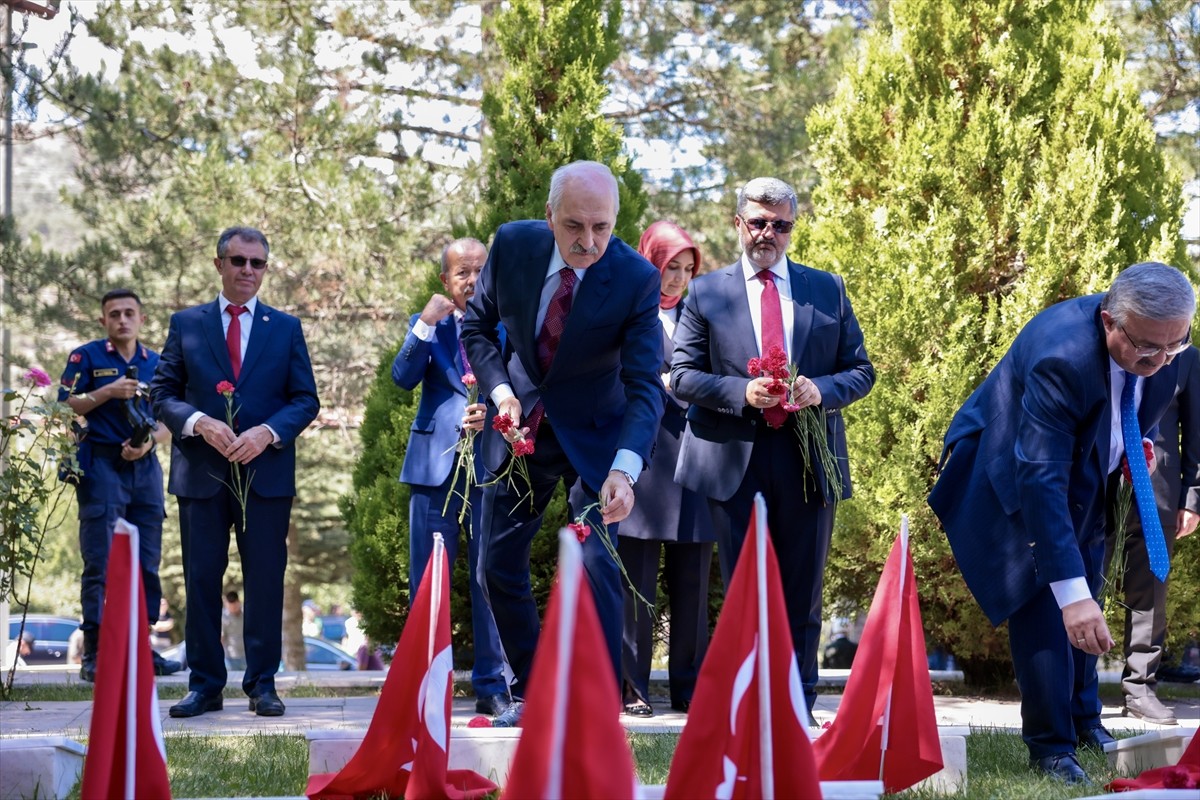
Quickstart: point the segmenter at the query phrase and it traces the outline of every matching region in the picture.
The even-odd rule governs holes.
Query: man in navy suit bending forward
[[[1146,461],[1138,436],[1154,439],[1159,421],[1175,391],[1178,367],[1173,357],[1187,348],[1195,305],[1194,291],[1184,274],[1164,264],[1149,262],[1130,266],[1118,275],[1108,292],[1060,302],[1035,316],[1019,333],[1007,353],[957,412],[946,435],[942,470],[928,501],[941,521],[967,585],[992,624],[1009,623],[1010,647],[1022,700],[1023,735],[1033,769],[1069,783],[1088,781],[1075,753],[1078,745],[1099,749],[1114,740],[1101,724],[1096,659],[1114,645],[1097,600],[1102,584],[1106,502],[1114,491],[1123,458]],[[1136,451],[1127,454],[1122,422],[1128,422]]]
[[[285,711],[273,684],[281,657],[283,589],[290,513],[295,491],[295,440],[316,416],[319,406],[313,372],[300,321],[259,301],[257,294],[267,269],[269,244],[258,229],[236,227],[225,230],[218,239],[214,263],[223,287],[216,300],[175,313],[150,392],[156,415],[172,432],[172,456],[168,489],[178,501],[187,605],[185,635],[190,672],[188,695],[169,710],[172,717],[190,717],[220,709],[227,676],[220,636],[223,585],[231,526],[235,530],[244,578],[244,640],[247,665],[242,682],[252,711],[261,716],[281,716]],[[216,388],[225,381],[232,386],[233,426],[227,424],[227,400]],[[232,488],[249,481],[244,508]]]
[[[650,457],[663,407],[663,390],[657,374],[663,353],[658,308],[661,281],[658,270],[613,234],[619,202],[617,182],[608,167],[595,162],[573,162],[552,175],[545,219],[511,222],[498,228],[477,292],[469,304],[462,334],[483,395],[532,437],[535,451],[525,457],[532,485],[532,504],[520,479],[498,481],[485,491],[482,566],[501,641],[515,677],[513,698],[525,699],[531,665],[539,634],[539,620],[529,581],[529,547],[558,481],[565,481],[572,517],[598,501],[604,511],[588,514],[593,524],[602,519],[615,543],[618,523],[627,516],[634,503],[633,486]],[[623,598],[619,568],[595,532],[583,542],[584,564],[605,636],[615,680],[619,680]],[[504,436],[485,429],[485,459],[490,472],[499,473],[510,453]],[[524,705],[516,701],[495,724],[515,724]],[[499,330],[503,325],[508,344],[502,351]]]

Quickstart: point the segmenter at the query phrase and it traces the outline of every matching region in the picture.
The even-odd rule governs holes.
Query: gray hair
[[[754,202],[769,206],[773,206],[788,203],[793,215],[797,213],[798,199],[793,187],[778,178],[765,177],[758,177],[748,182],[738,191],[736,213],[742,215],[748,202]]]
[[[1142,262],[1128,267],[1119,273],[1102,302],[1102,307],[1108,311],[1118,324],[1124,324],[1130,316],[1159,321],[1192,319],[1195,313],[1196,305],[1194,289],[1185,275],[1176,269],[1160,262]]]
[[[440,272],[443,276],[447,274],[449,266],[448,263],[448,257],[451,251],[456,249],[465,252],[476,247],[482,250],[486,257],[487,251],[486,246],[480,241],[471,237],[464,237],[455,240],[448,244],[442,251],[440,263]]]
[[[575,161],[556,169],[552,175],[548,197],[548,202],[551,212],[557,213],[560,207],[566,183],[572,179],[592,177],[606,180],[610,186],[612,194],[614,207],[614,217],[619,211],[619,191],[617,181],[609,167],[601,163],[593,161]]]
[[[226,229],[221,233],[218,239],[216,253],[218,258],[224,258],[230,241],[235,238],[241,239],[245,241],[256,242],[263,246],[265,255],[269,255],[270,249],[267,239],[263,233],[257,229],[243,226],[234,226]]]

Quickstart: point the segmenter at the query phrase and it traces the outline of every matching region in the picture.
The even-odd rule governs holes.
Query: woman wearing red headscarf
[[[701,253],[687,233],[674,222],[660,221],[649,226],[639,241],[638,252],[661,271],[660,317],[663,328],[664,362],[661,367],[666,393],[665,407],[652,461],[637,484],[634,510],[618,529],[618,552],[631,581],[645,599],[655,600],[661,549],[665,551],[663,567],[670,614],[668,667],[671,708],[687,712],[708,641],[707,600],[709,571],[715,539],[706,499],[673,482],[687,406],[674,398],[668,384],[673,332],[682,309],[681,301],[690,281],[701,269]],[[626,585],[622,656],[624,713],[645,718],[652,715],[648,690],[653,644],[653,615],[636,600]]]

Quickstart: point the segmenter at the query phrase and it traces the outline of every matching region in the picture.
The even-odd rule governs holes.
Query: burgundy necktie
[[[780,298],[775,282],[775,275],[768,269],[761,269],[755,275],[762,283],[762,290],[760,307],[761,341],[761,355],[765,357],[776,346],[786,352]],[[787,413],[780,404],[762,409],[764,416],[771,427],[780,427],[787,418]]]
[[[239,379],[242,360],[241,347],[241,329],[239,317],[243,313],[247,311],[247,307],[230,304],[226,309],[230,316],[230,322],[226,334],[226,343],[232,367],[233,376],[235,381]]]
[[[575,272],[568,266],[559,270],[560,284],[551,299],[540,331],[536,340],[538,361],[543,373],[548,372],[555,356],[573,301],[573,289],[577,279]],[[536,440],[537,431],[545,414],[544,407],[540,398],[526,418],[525,423],[529,430],[529,438]]]

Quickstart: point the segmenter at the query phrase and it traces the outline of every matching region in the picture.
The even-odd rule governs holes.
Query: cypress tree
[[[1131,78],[1114,28],[1093,0],[895,0],[831,102],[815,111],[809,122],[821,182],[814,194],[815,215],[808,233],[797,237],[802,261],[844,275],[879,378],[870,396],[847,412],[856,496],[839,515],[826,588],[832,600],[869,597],[903,512],[910,515],[913,554],[928,638],[955,653],[969,680],[987,683],[1010,675],[1006,641],[992,629],[971,598],[925,498],[934,480],[944,433],[953,414],[1034,314],[1056,301],[1106,289],[1121,267],[1153,258],[1187,269],[1180,232],[1181,181],[1167,169]]]

